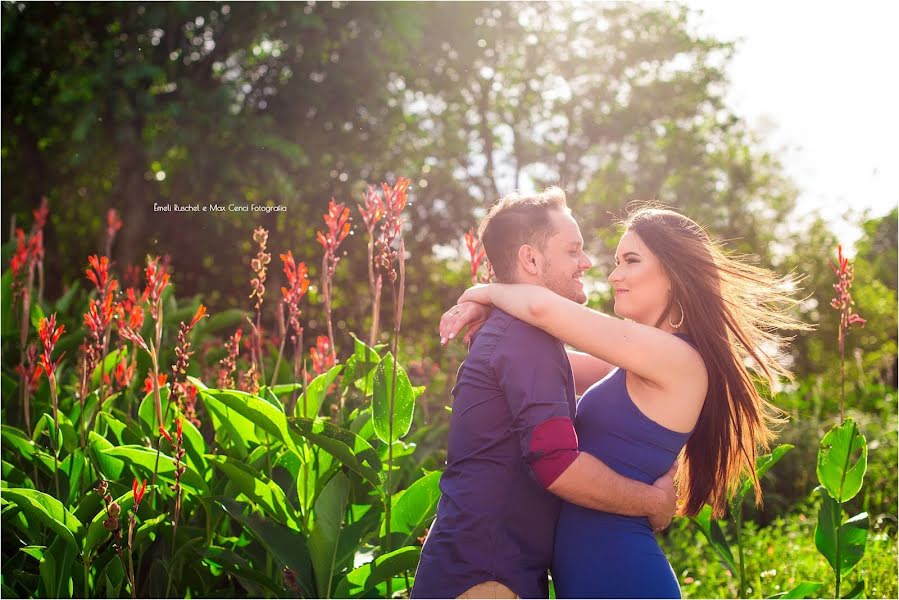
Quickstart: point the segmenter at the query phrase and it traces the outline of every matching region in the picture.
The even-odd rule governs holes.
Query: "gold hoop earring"
[[[673,298],[681,311],[681,316],[680,320],[676,324],[672,322],[669,315],[669,325],[675,329],[677,329],[681,327],[684,321],[685,317],[685,313],[682,305],[677,298]]]

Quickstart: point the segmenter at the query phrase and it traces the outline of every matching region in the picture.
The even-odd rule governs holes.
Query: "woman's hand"
[[[490,295],[491,284],[476,284],[466,290],[458,300],[457,305],[466,302],[471,302],[483,305],[493,305]]]
[[[441,318],[439,329],[442,345],[453,339],[467,326],[468,330],[463,340],[468,342],[484,323],[491,312],[491,306],[470,301],[460,301],[460,303],[450,308]]]

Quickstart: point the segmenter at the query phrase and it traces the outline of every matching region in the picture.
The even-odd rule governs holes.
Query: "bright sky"
[[[778,1],[764,0],[733,2],[702,0],[686,0],[687,6],[704,11],[694,21],[698,31],[710,33],[719,39],[739,41],[730,69],[731,87],[728,99],[733,109],[764,135],[769,145],[781,157],[787,172],[801,191],[797,210],[803,215],[817,210],[827,217],[846,245],[855,241],[859,234],[843,220],[847,208],[858,212],[869,208],[871,216],[882,216],[897,206],[899,195],[899,86],[896,61],[899,56],[895,28],[899,15],[899,3],[868,1],[844,2]]]

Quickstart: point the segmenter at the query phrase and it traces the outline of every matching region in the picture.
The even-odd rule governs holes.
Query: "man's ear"
[[[535,277],[539,272],[538,263],[538,253],[532,246],[525,244],[520,247],[517,256],[519,266],[522,270],[522,272]]]

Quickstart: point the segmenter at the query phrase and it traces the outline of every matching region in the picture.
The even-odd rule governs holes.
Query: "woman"
[[[618,368],[585,391],[578,405],[575,425],[581,451],[589,452],[623,475],[649,483],[666,472],[683,450],[677,481],[683,515],[696,515],[706,503],[717,517],[724,514],[728,498],[743,473],[752,479],[758,504],[762,494],[753,468],[758,451],[769,446],[776,412],[755,387],[760,377],[771,390],[777,374],[790,375],[775,359],[785,340],[777,330],[806,328],[782,311],[796,303],[789,294],[794,282],[725,254],[695,222],[676,212],[643,206],[630,215],[616,252],[616,269],[607,277],[614,288],[616,320],[538,286],[493,284],[469,288],[441,322],[441,337],[451,338],[471,323],[475,328],[493,305]],[[680,597],[678,582],[646,519],[599,512],[564,503],[557,527],[552,571],[557,597]],[[582,366],[598,372],[599,361],[572,360],[576,380]]]

